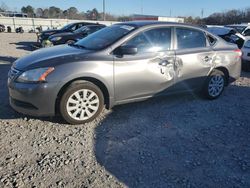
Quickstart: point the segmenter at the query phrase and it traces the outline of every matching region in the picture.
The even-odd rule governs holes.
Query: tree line
[[[81,12],[75,7],[71,7],[65,10],[63,10],[59,8],[54,6],[47,8],[38,8],[36,9],[29,5],[21,8],[21,12],[26,14],[29,16],[27,17],[45,18],[49,18],[68,19],[78,19],[97,20],[103,20],[103,12],[100,12],[95,8],[91,10],[85,11],[87,12]],[[130,20],[130,17],[128,16],[115,16],[108,13],[106,13],[105,16],[106,20],[113,21],[126,21]]]
[[[224,12],[220,12],[214,13],[209,16],[205,18],[195,17],[196,18],[190,17],[186,17],[184,22],[199,25],[224,25],[237,24],[246,23],[250,23],[250,8],[247,8],[243,10],[235,9]]]

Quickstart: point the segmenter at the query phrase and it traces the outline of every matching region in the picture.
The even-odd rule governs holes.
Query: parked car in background
[[[36,51],[14,62],[8,76],[8,85],[11,105],[17,112],[35,116],[53,116],[58,113],[69,123],[78,124],[92,121],[102,112],[104,105],[108,108],[121,104],[145,100],[152,97],[173,94],[186,91],[200,91],[209,99],[216,99],[222,94],[225,87],[231,82],[239,78],[241,71],[241,52],[236,45],[228,43],[204,29],[184,24],[161,22],[150,22],[126,22],[113,25],[105,28],[84,38],[73,44],[57,46]]]
[[[107,26],[99,24],[97,25],[92,25],[84,26],[72,32],[68,32],[51,35],[45,43],[43,44],[47,45],[43,47],[48,47],[56,45],[65,44],[70,44],[75,42],[83,38],[88,36],[88,35],[97,31]]]
[[[1,24],[0,25],[0,32],[4,32],[5,30],[5,26]]]
[[[242,48],[242,62],[243,70],[250,71],[250,37],[246,37],[246,39]]]
[[[37,34],[38,40],[39,43],[40,41],[40,45],[41,44],[47,40],[51,35],[59,33],[72,32],[82,27],[82,26],[91,25],[95,24],[96,23],[82,22],[78,22],[76,23],[71,23],[67,25],[66,24],[63,28],[59,29],[53,29],[42,31],[42,32]]]
[[[250,26],[249,26],[241,33],[245,36],[250,36]]]
[[[211,26],[213,27],[208,27],[207,30],[212,33],[222,38],[228,42],[231,43],[237,44],[238,48],[241,49],[244,43],[244,36],[238,32],[237,31],[236,29],[232,28],[225,27],[221,27]]]
[[[248,26],[247,24],[234,24],[232,25],[226,25],[225,27],[229,28],[233,28],[234,29],[238,32],[242,34],[243,32]]]

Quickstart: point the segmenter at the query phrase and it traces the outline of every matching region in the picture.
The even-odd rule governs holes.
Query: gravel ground
[[[6,83],[7,75],[11,63],[17,58],[29,53],[31,49],[27,46],[36,40],[35,34],[14,34],[0,33],[0,136],[0,187],[207,187],[250,187],[250,84],[250,73],[242,73],[242,77],[226,89],[223,95],[218,100],[212,101],[204,100],[192,94],[179,95],[163,98],[154,99],[143,102],[119,106],[110,111],[104,111],[101,117],[94,122],[86,125],[73,126],[62,124],[60,119],[54,118],[33,119],[14,112],[8,105],[8,95]]]

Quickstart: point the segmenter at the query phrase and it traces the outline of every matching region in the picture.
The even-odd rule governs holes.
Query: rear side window
[[[130,45],[134,46],[138,48],[138,53],[152,52],[156,52],[170,50],[171,44],[171,28],[155,28],[157,29],[153,29],[140,33],[136,36],[123,45]]]
[[[178,49],[182,49],[199,48],[206,47],[206,38],[203,32],[194,29],[184,28],[176,28],[177,42],[177,47]]]

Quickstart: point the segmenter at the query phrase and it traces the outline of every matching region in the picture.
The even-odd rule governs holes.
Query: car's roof
[[[86,25],[82,27],[106,27],[106,25],[100,24],[94,24],[92,25]]]
[[[153,25],[172,25],[185,26],[200,27],[198,26],[197,26],[189,24],[175,22],[171,22],[157,21],[128,21],[130,22],[126,22],[116,23],[119,25],[130,25],[136,27],[150,26]]]

